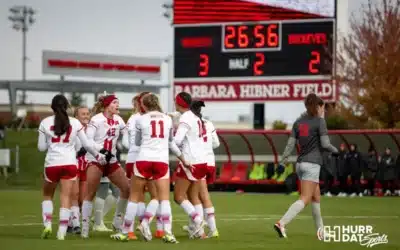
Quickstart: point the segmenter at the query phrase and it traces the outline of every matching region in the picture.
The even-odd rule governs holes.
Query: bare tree
[[[368,5],[364,6],[361,12],[361,17],[357,19],[353,17],[350,22],[351,32],[341,41],[339,41],[339,47],[336,59],[337,61],[337,68],[338,80],[341,85],[341,102],[340,109],[347,118],[361,125],[371,121],[379,123],[382,127],[389,128],[393,128],[400,123],[400,0],[369,0]]]

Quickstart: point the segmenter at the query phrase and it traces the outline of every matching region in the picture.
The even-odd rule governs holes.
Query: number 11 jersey
[[[153,111],[147,113],[143,115],[137,120],[136,125],[136,135],[135,139],[140,145],[139,153],[136,161],[161,162],[169,164],[169,141],[173,140],[172,135],[172,120],[169,116],[157,111]]]

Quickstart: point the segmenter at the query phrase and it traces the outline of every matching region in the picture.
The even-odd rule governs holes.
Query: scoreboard
[[[281,8],[276,5],[286,1],[264,0],[262,4],[254,2],[234,0],[200,1],[193,1],[175,0],[174,7],[174,83],[176,92],[184,90],[189,92],[195,97],[215,101],[236,101],[300,100],[310,92],[315,92],[326,100],[334,101],[336,90],[332,82],[335,40],[335,24],[334,11],[327,17],[299,10],[294,7]],[[194,5],[189,6],[192,1]]]

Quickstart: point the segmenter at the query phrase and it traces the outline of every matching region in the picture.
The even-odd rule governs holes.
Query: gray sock
[[[323,227],[323,220],[321,215],[321,211],[320,204],[319,202],[312,202],[312,214],[314,221],[316,229],[318,230],[318,229]]]
[[[283,226],[288,224],[294,217],[304,209],[305,205],[303,201],[301,200],[297,200],[297,201],[293,203],[279,222]]]

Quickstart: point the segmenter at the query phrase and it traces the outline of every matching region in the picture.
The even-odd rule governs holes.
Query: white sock
[[[198,205],[194,205],[195,210],[203,221],[204,217],[204,210],[202,204],[196,204]]]
[[[154,216],[155,216],[156,213],[159,205],[159,201],[154,199],[150,201],[147,206],[145,212],[142,222],[149,223],[150,219]]]
[[[105,200],[103,212],[103,218],[107,215],[110,210],[114,207],[117,201],[117,199],[112,195],[108,195],[106,199]]]
[[[78,206],[72,206],[71,208],[72,222],[72,226],[75,227],[80,227],[80,210]]]
[[[180,205],[184,210],[186,214],[191,217],[191,218],[196,224],[200,224],[202,220],[201,219],[196,211],[194,207],[190,201],[186,200],[184,200]]]
[[[82,204],[82,227],[89,227],[89,223],[91,215],[92,215],[92,211],[93,205],[91,201],[88,201],[84,200]]]
[[[162,205],[158,206],[158,208],[156,212],[156,230],[158,231],[162,231],[164,227],[163,222],[163,220],[161,212],[161,206]]]
[[[207,223],[209,228],[211,232],[213,232],[217,230],[215,216],[215,211],[214,207],[209,207],[211,208],[205,208],[204,211]]]
[[[69,209],[65,208],[60,208],[59,217],[59,224],[58,235],[66,235],[67,227],[68,227],[68,223],[70,216],[71,213]]]
[[[131,228],[133,228],[136,213],[137,213],[138,204],[134,202],[128,202],[124,219],[124,221],[122,229],[122,233],[126,234],[130,232]]]
[[[102,224],[103,218],[103,213],[105,205],[105,200],[101,198],[97,197],[95,198],[94,207],[94,225],[98,226]]]
[[[279,222],[280,224],[284,226],[288,224],[294,217],[304,209],[305,205],[303,201],[302,200],[298,200],[292,204],[284,215]]]
[[[160,215],[164,232],[168,234],[172,234],[172,218],[171,205],[169,200],[162,200],[160,206]]]
[[[121,228],[123,220],[123,215],[126,210],[127,205],[128,201],[127,199],[124,199],[120,197],[118,200],[115,213],[114,215],[113,224],[115,228]]]
[[[146,208],[146,204],[143,202],[139,202],[138,205],[137,213],[136,215],[139,219],[140,224],[142,220],[145,213]]]
[[[312,202],[312,214],[314,221],[316,229],[317,231],[318,229],[323,227],[323,221],[321,213],[320,203],[314,202]]]
[[[43,223],[44,227],[51,227],[52,223],[53,206],[53,202],[50,200],[44,200],[42,203],[42,213]]]

